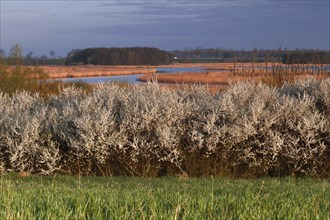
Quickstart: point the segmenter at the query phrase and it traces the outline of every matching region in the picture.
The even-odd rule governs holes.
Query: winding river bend
[[[65,78],[59,79],[65,82],[72,82],[77,81],[86,82],[92,84],[94,84],[102,82],[122,82],[134,84],[139,83],[144,83],[139,81],[138,80],[140,76],[141,78],[142,74],[135,74],[133,75],[123,75],[111,76],[91,77],[84,77],[74,78],[76,77],[70,78]],[[203,68],[182,67],[158,67],[157,70],[157,74],[164,74],[164,73],[168,74],[172,74],[186,72],[197,72],[195,73],[201,72],[201,73],[205,71],[205,69]]]

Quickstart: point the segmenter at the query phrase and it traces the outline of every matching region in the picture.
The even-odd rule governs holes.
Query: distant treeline
[[[11,65],[19,64],[30,65],[73,65],[82,64],[105,65],[153,65],[168,64],[174,62],[184,63],[211,62],[280,62],[288,64],[330,64],[330,50],[306,49],[301,49],[289,50],[285,48],[271,49],[236,50],[220,48],[214,48],[206,49],[198,47],[194,49],[187,48],[183,50],[165,51],[157,48],[143,47],[117,48],[97,48],[77,49],[70,51],[66,57],[55,57],[55,51],[49,51],[50,57],[44,56],[33,56],[32,50],[24,57],[22,52],[23,48],[20,44],[15,44],[10,50],[7,56],[4,50],[0,48],[0,64],[5,63]]]
[[[66,65],[82,64],[105,65],[152,65],[169,64],[172,59],[172,55],[168,52],[156,48],[142,47],[133,47],[129,48],[89,48],[81,50],[73,50],[69,52],[66,61]]]
[[[49,58],[43,58],[35,57],[33,58],[25,58],[24,60],[24,64],[27,65],[37,66],[40,65],[65,65],[66,58],[53,58],[55,59]]]
[[[282,49],[265,49],[243,50],[237,50],[225,49],[221,48],[215,49],[214,48],[208,49],[197,48],[195,49],[175,50],[171,52],[176,59],[176,62],[281,62],[289,64],[295,63],[302,64],[312,63],[326,64],[330,64],[330,50],[301,49],[292,50]]]
[[[324,51],[316,50],[295,50],[293,51],[288,51],[283,57],[283,58],[282,62],[285,63],[291,64],[296,63],[307,64],[305,63],[320,64],[330,64],[330,50],[327,51],[323,50]]]
[[[38,56],[34,56],[34,54],[31,50],[25,57],[23,54],[23,49],[22,45],[18,44],[14,44],[11,48],[7,56],[5,51],[4,50],[0,48],[0,65],[27,65],[31,66],[46,65],[64,65],[65,63],[66,58],[64,57],[59,56],[55,56],[56,52],[52,50],[49,53],[51,57],[47,57],[46,55]]]

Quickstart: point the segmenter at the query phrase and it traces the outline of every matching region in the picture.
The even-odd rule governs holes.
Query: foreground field
[[[330,184],[328,180],[279,178],[275,179],[256,179],[250,180],[218,178],[193,179],[165,178],[91,177],[73,177],[65,176],[43,177],[38,176],[22,178],[7,174],[0,177],[0,219],[131,219],[330,219]]]

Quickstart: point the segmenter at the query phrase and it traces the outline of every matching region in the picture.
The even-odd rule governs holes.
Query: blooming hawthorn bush
[[[59,160],[60,158],[59,149],[57,143],[52,140],[52,135],[47,127],[46,110],[46,106],[43,101],[38,95],[32,95],[25,92],[15,93],[12,97],[0,93],[0,159],[6,170],[20,171],[47,174],[52,173],[60,168]]]
[[[88,175],[127,175],[150,176],[185,174],[193,176],[212,175],[257,176],[298,175],[329,176],[330,147],[330,80],[307,79],[303,81],[298,81],[292,85],[286,84],[281,88],[273,88],[266,85],[250,82],[234,84],[224,91],[212,95],[205,86],[188,86],[174,90],[164,90],[156,83],[150,83],[144,86],[124,86],[116,84],[101,84],[91,93],[87,94],[74,87],[64,89],[61,94],[45,100],[34,94],[19,92],[11,96],[0,93],[0,164],[3,171],[23,171],[41,174],[51,174],[57,172]]]

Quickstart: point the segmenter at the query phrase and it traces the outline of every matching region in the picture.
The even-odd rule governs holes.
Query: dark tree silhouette
[[[168,64],[171,62],[172,56],[170,53],[156,48],[140,47],[133,47],[131,48],[90,48],[82,50],[74,50],[68,53],[66,64],[70,65],[75,64],[83,64],[106,65],[151,65]]]
[[[52,50],[48,53],[51,55],[52,59],[54,59],[56,52]]]

